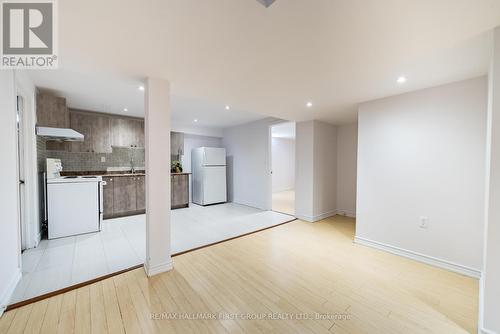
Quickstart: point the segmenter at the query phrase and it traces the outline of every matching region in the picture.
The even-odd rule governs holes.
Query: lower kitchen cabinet
[[[114,181],[112,177],[103,177],[103,181],[107,182],[106,183],[103,187],[103,202],[104,206],[103,211],[103,218],[106,219],[113,217],[113,213],[114,191],[114,185],[113,183]]]
[[[136,199],[136,190],[135,177],[124,176],[122,177],[115,177],[114,184],[114,213],[123,212],[127,212],[136,211],[137,206]]]
[[[189,174],[171,174],[171,208],[174,209],[180,208],[184,208],[189,206]]]
[[[136,178],[136,194],[137,210],[140,211],[145,210],[146,206],[145,199],[145,176],[139,176],[137,177]]]
[[[126,175],[126,176],[103,177],[103,180],[107,183],[104,187],[103,191],[104,211],[104,217],[105,219],[145,213],[145,176]]]

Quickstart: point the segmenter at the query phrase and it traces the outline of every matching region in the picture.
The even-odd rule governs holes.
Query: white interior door
[[[204,167],[204,177],[203,190],[204,194],[203,203],[205,205],[218,203],[222,203],[227,201],[226,174],[226,166],[215,166],[213,167]]]

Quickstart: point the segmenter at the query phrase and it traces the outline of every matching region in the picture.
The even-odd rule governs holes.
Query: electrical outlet
[[[420,216],[420,223],[419,227],[423,229],[427,229],[429,225],[429,218],[425,216]]]
[[[105,163],[106,162],[106,158],[107,157],[103,156],[101,158],[101,163]]]

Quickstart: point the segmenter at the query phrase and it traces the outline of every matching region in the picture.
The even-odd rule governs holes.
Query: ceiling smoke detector
[[[275,1],[276,0],[256,0],[267,8],[272,5]]]

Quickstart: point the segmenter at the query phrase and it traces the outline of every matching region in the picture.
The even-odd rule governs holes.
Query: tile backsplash
[[[142,148],[132,148],[112,147],[112,153],[89,153],[85,152],[79,153],[64,151],[50,151],[46,150],[46,142],[41,138],[37,138],[38,167],[40,172],[45,169],[45,158],[56,158],[61,159],[64,171],[105,171],[109,167],[130,167],[141,168],[145,166],[145,150]],[[103,157],[105,161],[102,161]]]

